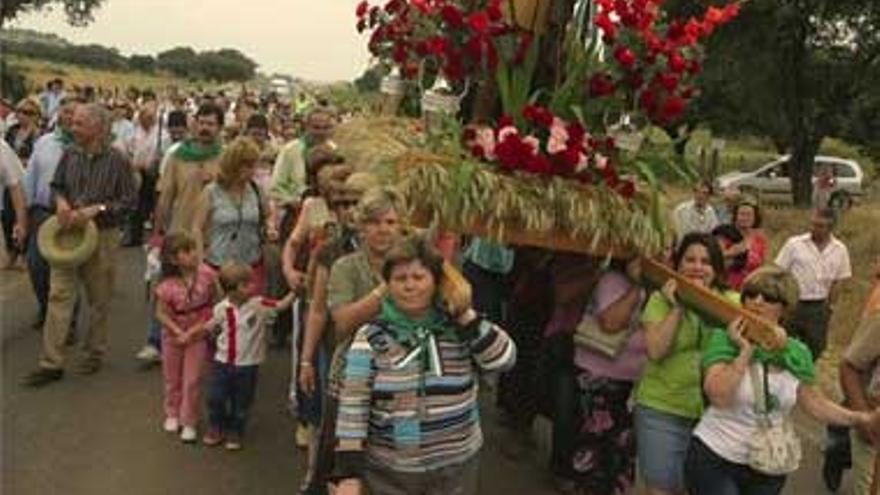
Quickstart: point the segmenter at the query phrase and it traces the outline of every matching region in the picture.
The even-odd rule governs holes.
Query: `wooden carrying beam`
[[[746,320],[745,337],[768,350],[775,350],[784,347],[787,338],[784,330],[777,325],[739,306],[716,292],[701,286],[687,279],[657,260],[647,258],[643,260],[643,276],[650,284],[661,288],[671,277],[677,281],[677,291],[683,304],[705,316],[717,324],[726,325],[740,316]],[[532,232],[507,228],[500,238],[497,231],[480,222],[475,222],[465,229],[455,228],[450,230],[474,236],[484,237],[509,244],[535,247],[601,257],[610,256],[620,258],[632,255],[633,250],[622,246],[603,244],[594,247],[589,239],[573,237],[561,231],[541,232]],[[421,212],[416,212],[410,219],[411,224],[418,227],[426,228],[430,225],[429,216]]]

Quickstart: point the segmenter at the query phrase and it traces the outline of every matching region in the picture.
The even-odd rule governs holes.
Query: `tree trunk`
[[[789,165],[789,174],[791,181],[793,202],[796,207],[803,208],[808,208],[812,206],[812,181],[815,157],[818,152],[821,141],[821,137],[809,136],[798,136],[795,140]]]

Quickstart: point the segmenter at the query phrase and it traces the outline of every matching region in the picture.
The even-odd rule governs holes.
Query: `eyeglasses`
[[[773,304],[780,304],[785,305],[785,300],[778,294],[770,294],[766,291],[759,290],[755,288],[747,287],[742,292],[742,299],[755,299],[760,295],[765,302]]]

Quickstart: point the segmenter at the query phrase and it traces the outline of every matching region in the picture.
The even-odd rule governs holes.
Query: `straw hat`
[[[98,245],[98,229],[93,221],[89,221],[83,228],[62,229],[57,217],[53,215],[46,220],[39,229],[37,240],[39,251],[52,267],[61,268],[74,268],[82,264],[91,257]]]

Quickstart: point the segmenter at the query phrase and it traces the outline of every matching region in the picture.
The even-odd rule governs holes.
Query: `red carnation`
[[[614,93],[616,88],[613,81],[609,75],[605,73],[596,73],[591,79],[589,85],[590,91],[590,95],[596,97],[602,97],[610,95]]]
[[[688,61],[677,52],[674,52],[669,55],[668,60],[667,67],[672,71],[676,73],[684,72],[688,68]]]
[[[575,146],[579,147],[583,147],[583,142],[586,132],[582,125],[576,122],[575,122],[568,125],[566,129],[568,133],[569,137],[568,143],[569,147]]]
[[[515,125],[514,122],[513,118],[509,115],[503,115],[499,118],[498,123],[498,129],[502,129],[506,127],[513,126]]]
[[[617,185],[616,190],[619,194],[625,198],[629,199],[633,197],[635,193],[635,185],[633,181],[629,180],[624,180]]]
[[[636,55],[630,48],[621,46],[614,50],[614,55],[615,59],[623,66],[626,68],[631,68],[635,64],[636,60]]]
[[[368,1],[364,0],[357,5],[356,10],[356,14],[358,18],[363,18],[367,13],[369,8],[369,4]]]
[[[485,151],[482,145],[473,145],[470,150],[471,154],[475,157],[481,159],[485,159]]]
[[[679,20],[675,20],[670,23],[667,32],[667,39],[675,43],[682,39],[686,34],[684,27]]]
[[[535,155],[531,156],[527,156],[524,162],[524,170],[528,172],[540,175],[551,175],[552,171],[552,166],[549,160],[545,157],[541,155]]]
[[[468,16],[467,21],[468,26],[475,32],[481,35],[486,34],[490,23],[489,17],[487,13],[483,11],[479,11]]]
[[[390,0],[385,4],[384,9],[387,13],[392,14],[396,13],[396,12],[400,11],[404,4],[403,0]]]
[[[657,103],[657,96],[655,91],[651,89],[644,89],[639,96],[639,103],[640,107],[649,113],[653,113],[655,111]]]
[[[536,105],[527,105],[523,111],[523,116],[529,121],[543,127],[548,128],[552,126],[554,117],[551,111]]]
[[[464,18],[461,11],[457,7],[450,5],[444,5],[441,9],[441,15],[446,23],[451,27],[456,28],[463,27],[465,23]]]
[[[570,147],[565,150],[553,155],[554,161],[562,174],[567,175],[574,173],[580,160],[580,151],[574,147]]]
[[[680,80],[679,76],[672,73],[658,73],[655,79],[656,83],[661,86],[669,92],[674,92],[678,85]]]
[[[668,121],[673,121],[680,117],[684,113],[686,106],[686,101],[680,97],[675,95],[671,95],[665,100],[660,113],[661,119]]]

